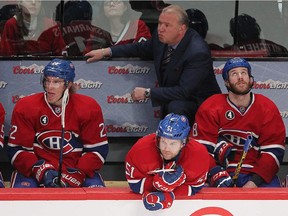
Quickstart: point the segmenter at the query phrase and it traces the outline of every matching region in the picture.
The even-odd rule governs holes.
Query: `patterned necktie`
[[[162,61],[162,66],[167,65],[170,61],[173,54],[175,50],[176,49],[174,49],[170,46],[168,46],[168,48]]]

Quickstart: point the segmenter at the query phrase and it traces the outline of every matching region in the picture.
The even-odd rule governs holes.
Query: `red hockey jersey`
[[[20,173],[26,176],[30,176],[32,167],[38,160],[43,159],[50,163],[56,168],[58,168],[59,155],[61,140],[61,109],[53,109],[46,100],[45,93],[39,93],[25,97],[18,101],[13,111],[11,122],[11,127],[8,144],[8,154],[12,164]],[[81,170],[90,177],[94,175],[96,170],[100,170],[105,160],[108,153],[108,146],[107,137],[104,125],[102,111],[98,103],[92,98],[84,95],[76,94],[71,94],[66,108],[65,117],[65,128],[63,150],[63,171],[66,167],[77,168]]]
[[[255,173],[262,177],[266,182],[270,182],[277,173],[281,162],[282,162],[285,150],[285,127],[279,111],[275,104],[268,98],[260,94],[255,94],[251,93],[251,102],[244,112],[241,112],[228,98],[227,94],[220,94],[212,96],[205,101],[200,107],[196,115],[194,127],[191,131],[191,136],[206,146],[211,156],[217,143],[223,140],[234,145],[233,148],[236,150],[234,159],[230,160],[226,170],[229,172],[234,172],[243,152],[243,147],[249,133],[253,136],[253,141],[247,154],[242,166],[241,173]]]
[[[287,56],[288,54],[288,50],[283,46],[272,41],[264,39],[255,39],[257,40],[252,40],[248,41],[240,42],[236,45],[225,47],[225,50],[236,50],[249,52],[254,51],[265,51],[267,54],[267,56]]]
[[[110,35],[111,34],[106,31],[96,26],[92,25],[90,21],[82,20],[76,20],[78,21],[73,21],[68,25],[62,27],[63,35],[63,37],[67,46],[67,51],[69,56],[81,56],[88,51],[84,48],[89,45],[89,51],[96,49],[105,48],[111,46],[112,40]]]
[[[35,31],[35,35],[31,35],[30,37],[24,38],[17,23],[16,17],[11,17],[6,23],[2,34],[1,43],[1,54],[5,56],[14,55],[53,55],[58,56],[62,55],[62,51],[64,50],[66,45],[62,37],[60,29],[56,23],[51,20],[47,18],[43,19],[43,23],[38,23],[38,29],[40,32]]]
[[[127,154],[125,159],[126,177],[130,187],[135,193],[141,193],[148,191],[156,191],[153,185],[153,179],[154,175],[150,172],[157,169],[162,169],[164,161],[160,154],[159,150],[156,143],[156,134],[150,134],[138,140],[133,146]],[[185,183],[178,187],[173,191],[175,195],[186,195],[190,196],[198,192],[203,187],[206,180],[209,166],[209,155],[204,146],[192,139],[183,147],[176,164],[182,166],[186,175],[186,179]]]

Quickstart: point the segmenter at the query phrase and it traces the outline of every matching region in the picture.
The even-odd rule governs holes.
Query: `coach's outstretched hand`
[[[87,59],[86,62],[88,63],[103,59],[103,58],[108,57],[112,56],[111,55],[111,49],[109,48],[101,48],[103,49],[99,49],[93,50],[85,54],[84,56],[88,58]]]
[[[143,196],[143,201],[144,205],[147,210],[154,211],[156,210],[170,208],[175,198],[175,196],[173,192],[152,192],[148,193],[144,193]]]
[[[103,56],[101,52],[101,49],[96,49],[98,50],[93,50],[85,54],[85,58],[86,56],[87,58],[86,62],[88,63],[93,62],[99,60],[100,60],[104,57]]]

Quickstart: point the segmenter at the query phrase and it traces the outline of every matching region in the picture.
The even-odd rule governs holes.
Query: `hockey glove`
[[[228,172],[221,167],[219,166],[215,166],[217,167],[212,168],[208,174],[208,181],[210,185],[210,187],[232,187],[233,185],[233,181]]]
[[[1,172],[0,173],[0,188],[5,188],[4,182]]]
[[[214,152],[214,157],[216,161],[217,162],[221,165],[224,166],[227,158],[229,157],[229,159],[233,158],[234,156],[234,152],[232,151],[233,145],[230,143],[225,142],[227,141],[220,141],[216,146]]]
[[[81,187],[85,180],[85,174],[81,171],[79,169],[73,168],[67,168],[67,171],[62,173],[62,176],[61,181],[63,181],[66,188],[67,187]]]
[[[171,192],[177,187],[181,185],[185,182],[186,176],[182,167],[181,166],[177,166],[175,169],[175,171],[165,172],[165,171],[157,173],[154,177],[153,181],[153,185],[156,189],[160,191]],[[165,169],[169,169],[174,168],[175,164],[175,162],[171,163],[169,163],[163,168]]]
[[[38,161],[33,165],[32,170],[32,174],[41,185],[43,183],[45,187],[59,187],[58,183],[57,185],[58,174],[53,165],[48,163],[44,160],[43,159]]]
[[[144,193],[142,199],[143,197],[143,202],[146,209],[152,211],[169,208],[172,206],[173,201],[175,198],[174,193],[172,192],[151,192],[149,193]]]
[[[43,182],[44,186],[50,188],[65,187],[65,185],[63,181],[62,182],[62,178],[60,184],[58,180],[58,175],[59,175],[57,171],[53,170],[47,170],[44,175],[43,180]]]

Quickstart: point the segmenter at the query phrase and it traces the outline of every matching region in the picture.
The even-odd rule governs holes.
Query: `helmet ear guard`
[[[190,131],[189,121],[188,120],[184,115],[180,115],[172,113],[166,115],[164,119],[160,121],[160,122],[157,129],[156,134],[159,137],[164,137],[169,139],[180,140],[185,144]]]

